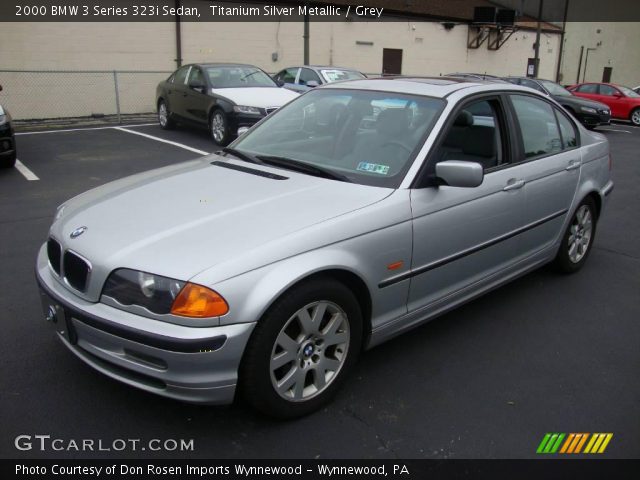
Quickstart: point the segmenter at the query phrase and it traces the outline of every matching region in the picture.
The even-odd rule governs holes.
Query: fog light
[[[249,129],[249,127],[239,127],[237,133],[238,136],[241,136],[245,134]]]

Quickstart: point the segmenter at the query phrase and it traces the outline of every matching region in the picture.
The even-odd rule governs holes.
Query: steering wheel
[[[409,155],[412,153],[412,149],[402,143],[398,141],[389,141],[384,143],[378,148],[382,149],[389,146],[393,146],[398,147],[406,151]]]

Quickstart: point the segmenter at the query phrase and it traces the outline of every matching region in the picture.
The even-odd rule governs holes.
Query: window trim
[[[508,154],[509,160],[494,167],[484,170],[483,174],[489,174],[509,167],[514,164],[512,160],[515,158],[513,146],[514,142],[510,141],[513,133],[509,127],[510,120],[503,96],[503,92],[499,91],[490,91],[471,95],[463,99],[456,104],[445,123],[437,134],[436,138],[409,186],[410,189],[420,189],[434,187],[439,187],[434,175],[429,173],[436,154],[443,142],[449,130],[452,126],[458,113],[471,103],[488,100],[497,100],[500,106],[501,112],[498,113],[499,128],[502,130],[499,135],[502,145],[500,149],[504,158]]]
[[[557,106],[547,99],[543,97],[525,92],[509,92],[507,95],[513,114],[513,120],[512,124],[517,133],[519,140],[519,153],[521,160],[513,163],[515,165],[519,165],[546,158],[551,156],[560,154],[571,150],[580,148],[581,144],[581,139],[579,135],[576,135],[577,146],[569,149],[562,148],[559,152],[551,152],[527,158],[525,155],[524,142],[520,125],[511,97],[515,95],[518,96],[527,96],[537,99],[546,103],[552,108],[552,112],[554,112],[554,117],[562,145],[564,145],[559,123],[554,111],[559,110]],[[562,112],[561,112],[572,124],[577,134],[580,130],[576,128],[575,122]]]

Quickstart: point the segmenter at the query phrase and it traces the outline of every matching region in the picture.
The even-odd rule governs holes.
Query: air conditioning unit
[[[497,7],[475,7],[474,12],[473,23],[482,24],[496,24]]]

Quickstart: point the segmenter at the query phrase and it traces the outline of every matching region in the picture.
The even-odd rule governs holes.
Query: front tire
[[[630,120],[632,124],[636,126],[640,126],[640,108],[636,108],[631,112],[630,116]]]
[[[240,371],[240,386],[243,397],[254,408],[268,415],[280,418],[293,418],[303,416],[317,410],[333,398],[355,364],[360,351],[362,336],[362,313],[354,294],[344,285],[328,278],[317,278],[298,285],[277,300],[257,324],[247,347]]]
[[[224,112],[221,110],[215,110],[211,115],[209,126],[210,134],[214,143],[220,146],[225,146],[229,144],[231,140],[231,136],[228,119]]]
[[[5,158],[0,159],[0,168],[5,168],[9,169],[14,167],[16,163],[17,157],[15,150],[14,151],[11,155],[10,155]]]
[[[574,273],[582,268],[591,250],[595,236],[597,219],[595,204],[592,198],[587,197],[580,203],[573,216],[566,230],[554,262],[557,269],[564,273]]]

